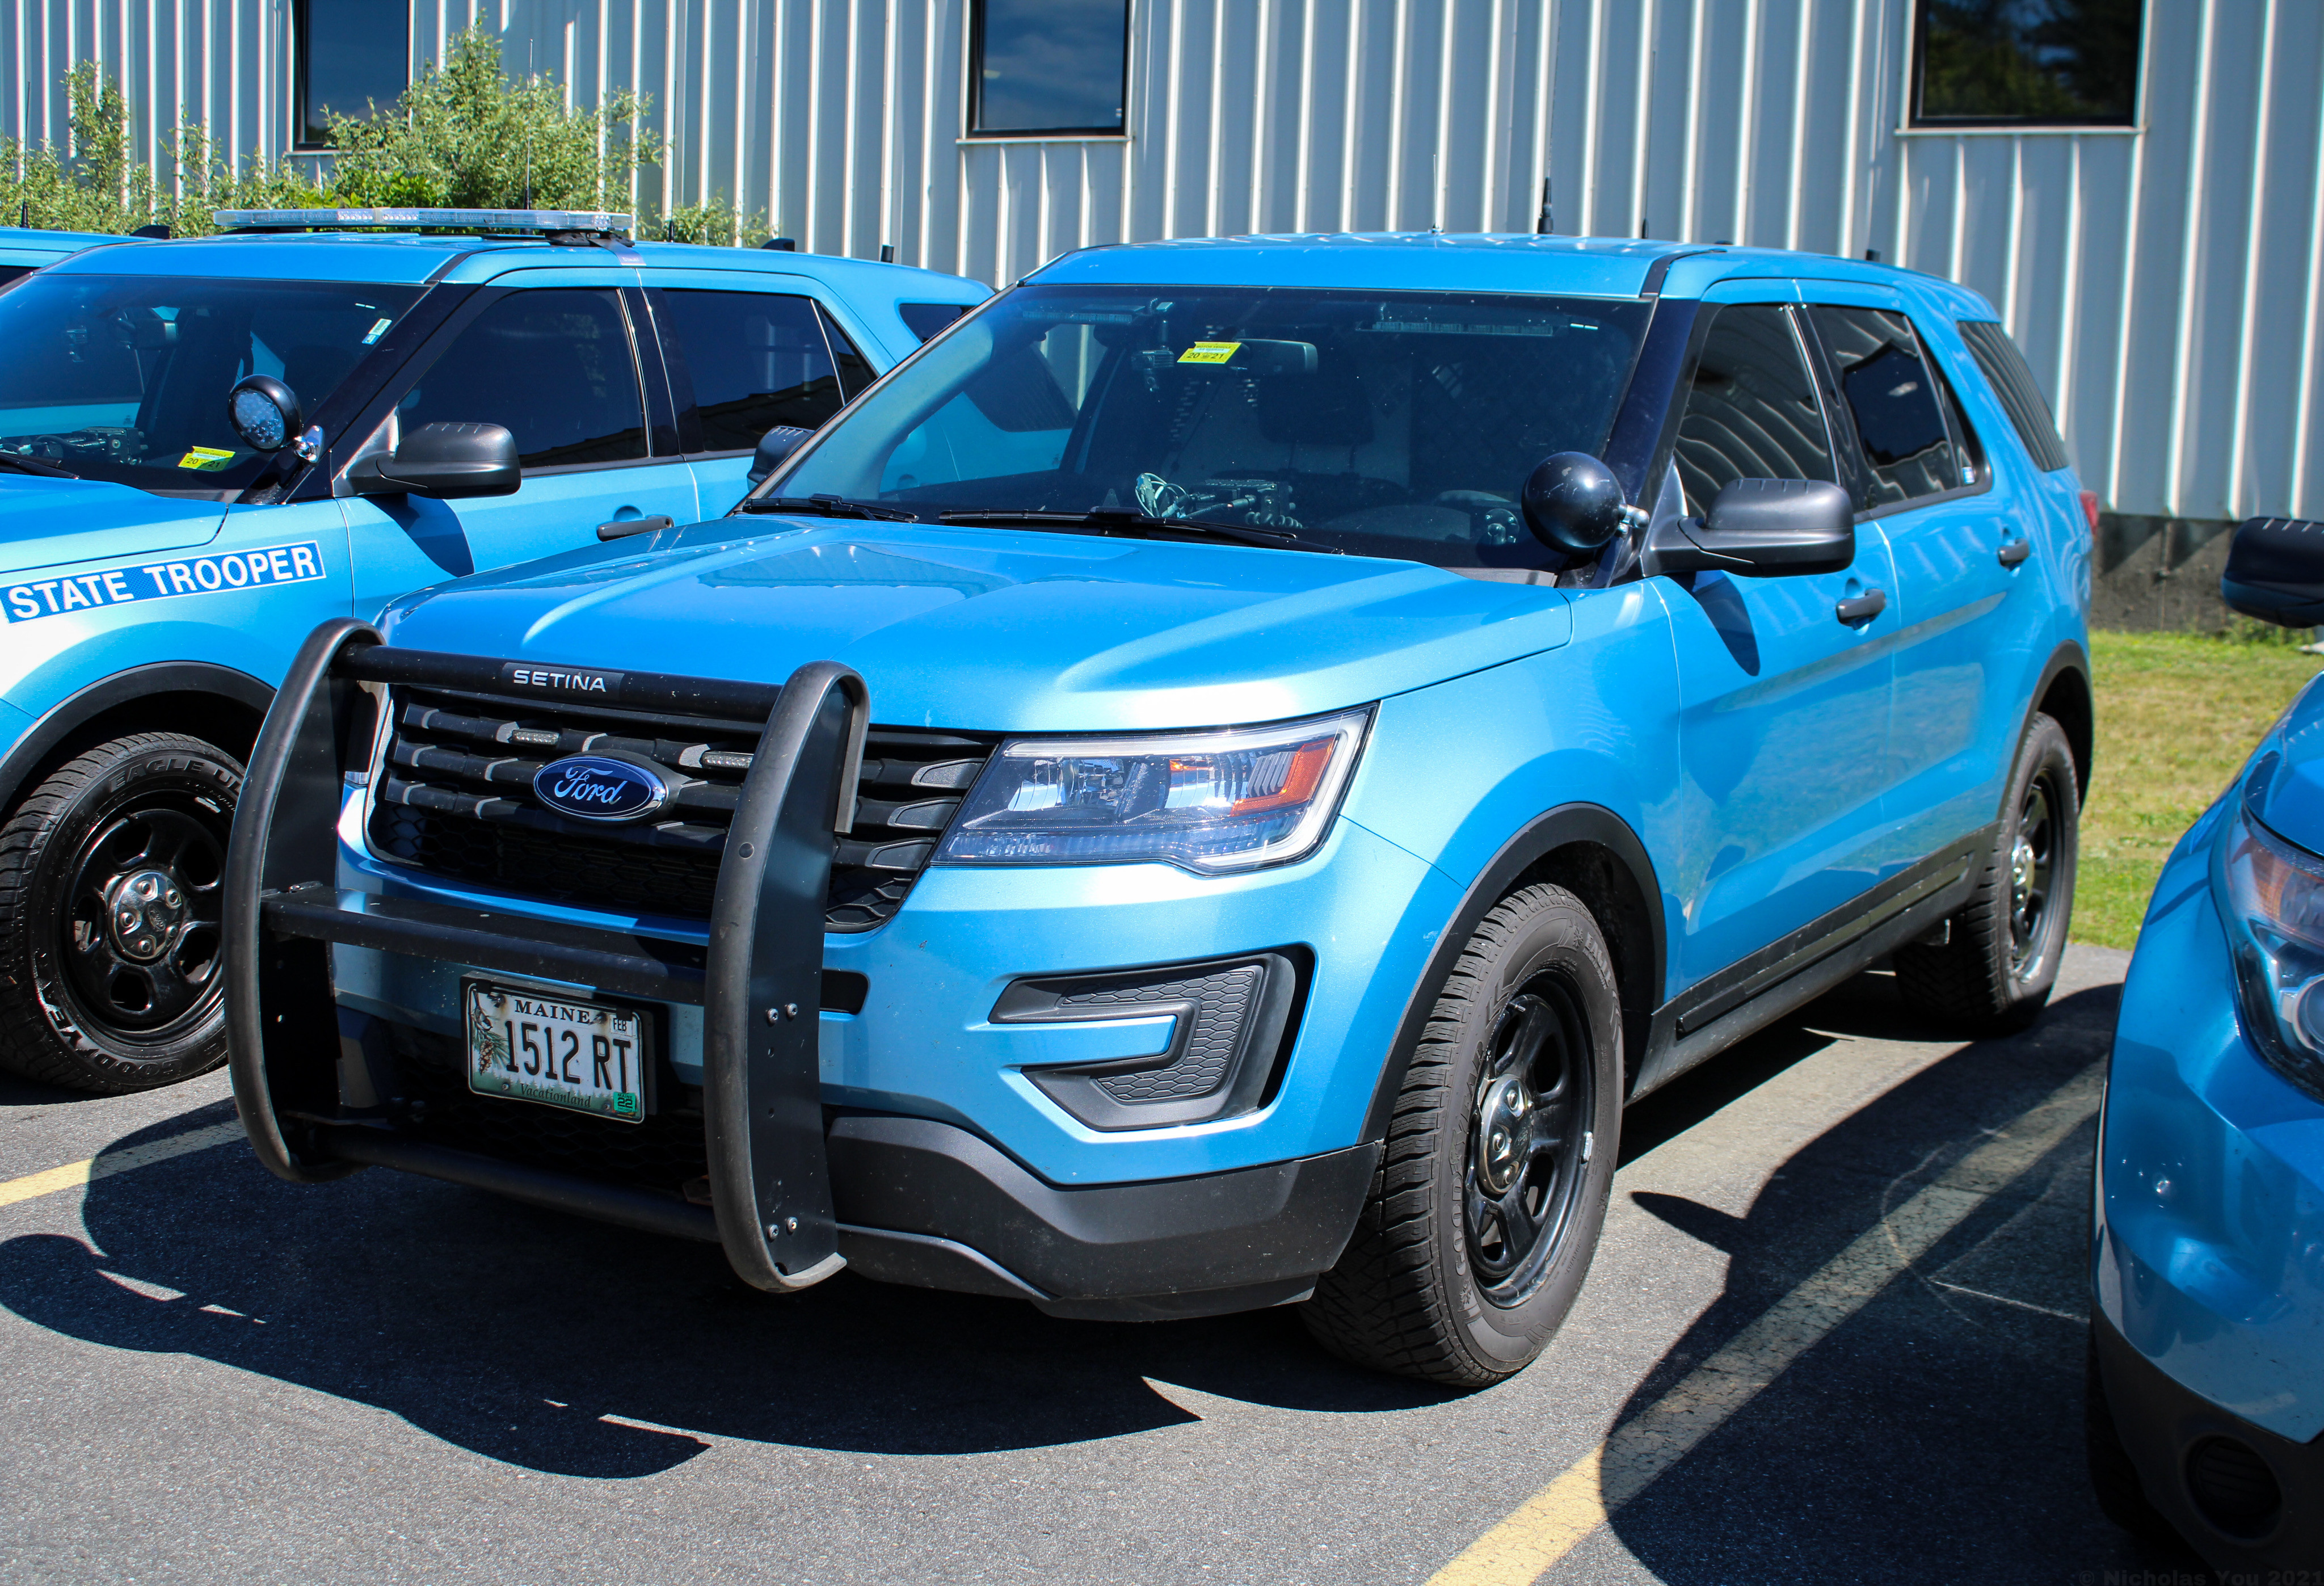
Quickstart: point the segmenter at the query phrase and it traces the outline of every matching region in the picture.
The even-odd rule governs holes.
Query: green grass
[[[2300,636],[2264,630],[2220,637],[2196,634],[2098,632],[2091,635],[2097,714],[2095,767],[2083,816],[2072,931],[2076,940],[2115,947],[2131,947],[2163,860],[2180,835],[2226,786],[2269,725],[2324,661],[2292,647]]]

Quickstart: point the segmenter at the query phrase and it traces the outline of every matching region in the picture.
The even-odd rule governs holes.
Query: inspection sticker
[[[320,580],[326,576],[317,541],[212,554],[23,583],[0,589],[0,603],[12,622],[142,601]]]
[[[1180,364],[1226,364],[1240,349],[1240,342],[1196,341],[1176,360]]]

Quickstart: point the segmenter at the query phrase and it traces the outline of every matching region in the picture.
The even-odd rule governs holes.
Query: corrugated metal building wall
[[[893,242],[899,258],[1003,283],[1068,248],[1120,239],[1251,231],[1531,228],[1543,173],[1554,176],[1559,229],[1760,244],[1893,260],[1966,282],[1991,297],[2049,385],[2083,477],[2120,513],[2216,521],[2260,512],[2324,517],[2324,404],[2319,404],[2319,280],[2324,272],[2324,9],[2316,0],[2149,0],[2140,131],[1903,132],[1909,0],[1132,0],[1128,137],[964,141],[964,0],[412,0],[415,64],[475,15],[500,31],[509,67],[556,71],[582,103],[619,84],[646,91],[673,158],[644,181],[661,207],[724,193],[810,249],[869,256]],[[224,152],[277,155],[290,142],[286,0],[5,0],[0,128],[27,140],[64,134],[63,71],[92,57],[123,78],[148,148],[183,115],[206,123]]]

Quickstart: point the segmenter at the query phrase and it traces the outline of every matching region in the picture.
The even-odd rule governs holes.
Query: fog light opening
[[[2207,1522],[2227,1535],[2246,1539],[2260,1537],[2273,1528],[2281,1511],[2282,1491],[2273,1472],[2259,1454],[2242,1441],[2216,1435],[2204,1438],[2190,1448],[2186,1458],[2186,1484],[2191,1502]]]

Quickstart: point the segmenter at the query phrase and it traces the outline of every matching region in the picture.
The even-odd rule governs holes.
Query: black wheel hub
[[[106,1032],[147,1042],[208,1015],[221,989],[217,972],[221,927],[225,836],[224,817],[190,798],[157,795],[108,814],[86,838],[75,856],[63,901],[61,957],[78,1015]]]
[[[2020,809],[2010,860],[2010,892],[2011,970],[2020,979],[2032,974],[2047,947],[2047,925],[2058,853],[2059,825],[2047,778],[2037,778],[2029,785]]]
[[[1464,1177],[1464,1224],[1470,1261],[1486,1297],[1502,1305],[1518,1303],[1537,1284],[1581,1192],[1591,1148],[1595,1082],[1586,1024],[1572,993],[1560,982],[1544,977],[1512,996],[1494,1022],[1473,1099],[1471,1146]]]

